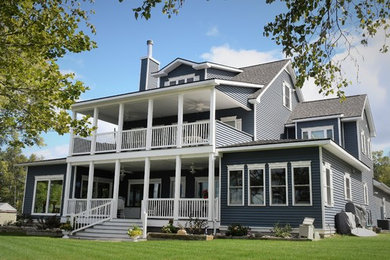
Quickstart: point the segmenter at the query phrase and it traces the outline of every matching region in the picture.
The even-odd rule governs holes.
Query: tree
[[[95,33],[95,29],[88,21],[89,11],[82,10],[77,0],[9,0],[0,2],[0,146],[9,145],[16,147],[41,143],[40,133],[55,130],[59,135],[69,132],[71,127],[75,128],[75,132],[84,136],[90,134],[91,130],[88,126],[88,118],[78,119],[72,119],[68,111],[82,93],[89,89],[81,82],[74,79],[74,74],[70,73],[62,74],[56,61],[68,53],[76,53],[96,48],[96,43],[79,27],[83,25],[90,33]]]
[[[286,56],[292,58],[292,64],[296,71],[296,87],[302,87],[306,79],[313,78],[315,83],[319,88],[319,92],[328,95],[336,92],[339,97],[345,97],[343,88],[352,83],[344,75],[342,68],[342,62],[347,58],[352,58],[357,66],[356,58],[351,55],[351,50],[358,45],[367,46],[369,38],[375,37],[379,29],[384,29],[386,33],[383,46],[379,51],[384,53],[388,51],[386,40],[390,35],[387,31],[389,27],[390,11],[390,0],[363,0],[359,1],[345,0],[279,0],[285,3],[287,11],[276,16],[274,20],[264,26],[264,35],[269,37],[282,47]],[[133,9],[136,18],[141,17],[147,19],[151,18],[151,10],[163,0],[143,0],[141,6]],[[162,12],[170,17],[178,13],[185,0],[166,0],[162,6]],[[348,54],[340,60],[333,59],[340,50],[345,50]],[[357,45],[352,39],[355,35],[359,40]],[[272,4],[276,0],[267,0],[267,4]]]
[[[4,151],[0,150],[0,202],[6,202],[13,206],[20,212],[22,206],[26,173],[25,169],[22,167],[14,166],[17,164],[32,161],[39,159],[34,155],[32,155],[28,158],[22,154],[22,149],[17,146],[8,146]]]
[[[373,154],[374,174],[374,178],[379,181],[384,183],[389,186],[390,186],[390,158],[389,156],[385,156],[383,155],[383,151],[374,151]]]

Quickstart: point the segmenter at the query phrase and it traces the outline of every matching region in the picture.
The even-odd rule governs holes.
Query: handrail
[[[112,219],[112,214],[111,214],[113,203],[113,199],[109,202],[101,205],[84,211],[77,214],[72,215],[71,218],[72,223],[74,230],[70,233],[72,234],[108,220]]]

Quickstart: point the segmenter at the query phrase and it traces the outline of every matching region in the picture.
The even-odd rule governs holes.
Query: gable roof
[[[291,123],[297,120],[301,119],[305,119],[335,115],[343,115],[344,118],[361,117],[365,105],[366,95],[358,95],[354,96],[348,96],[345,100],[341,102],[339,98],[326,99],[322,100],[318,100],[303,102],[299,103],[293,110],[287,123]]]

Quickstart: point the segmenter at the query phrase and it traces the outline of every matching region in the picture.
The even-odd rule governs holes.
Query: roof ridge
[[[263,65],[274,63],[279,62],[286,61],[290,61],[290,59],[279,59],[281,60],[277,60],[261,63],[248,66],[241,67],[238,69],[241,69],[253,67]]]
[[[328,98],[315,100],[300,102],[303,103],[310,103],[324,101],[339,99],[341,98],[339,97],[336,97],[332,98]],[[346,100],[348,98],[351,98],[361,96],[367,96],[367,94],[355,94],[357,95],[346,96]]]

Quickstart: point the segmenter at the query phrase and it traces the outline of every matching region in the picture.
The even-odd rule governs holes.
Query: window
[[[172,86],[186,83],[190,83],[195,81],[199,81],[200,79],[199,75],[191,74],[187,74],[189,75],[186,75],[175,77],[168,78],[168,80],[164,82],[164,86],[166,87],[168,86]]]
[[[180,198],[185,198],[186,194],[185,196],[186,181],[186,177],[181,177],[180,190]],[[174,198],[175,194],[175,177],[170,177],[170,197],[173,198]]]
[[[302,128],[302,139],[316,139],[329,138],[333,139],[333,126],[327,126],[323,127],[306,128]]]
[[[52,176],[40,176],[35,178],[34,198],[33,199],[34,201],[33,214],[60,214],[61,208],[62,198],[63,176],[54,175]]]
[[[283,105],[289,109],[291,110],[292,109],[291,98],[291,94],[292,90],[290,85],[285,82],[283,84]]]
[[[344,189],[345,199],[351,201],[352,201],[352,196],[351,183],[351,179],[350,174],[346,173],[345,172],[344,179]]]
[[[141,207],[141,203],[143,199],[143,195],[144,181],[143,179],[130,179],[128,183],[128,198],[127,205],[130,207]],[[149,192],[148,197],[151,198],[161,198],[161,179],[150,179],[149,184]]]
[[[325,206],[332,207],[334,206],[333,193],[333,176],[331,168],[331,166],[329,163],[325,163],[324,170],[323,178],[324,192],[324,198]]]
[[[366,140],[364,131],[361,131],[361,150],[363,154],[364,154],[368,153],[366,151]]]
[[[311,181],[311,170],[310,161],[306,162],[291,162],[292,169],[292,173],[293,193],[292,191],[293,197],[293,205],[312,205]]]
[[[242,165],[240,166],[228,166],[228,205],[232,206],[234,205],[238,206],[240,205],[244,205],[244,166]]]
[[[239,119],[235,116],[232,116],[228,117],[221,117],[221,121],[224,123],[229,125],[239,130],[242,130],[242,119]]]
[[[248,165],[248,205],[263,206],[265,205],[265,165],[263,164],[259,164],[257,165]]]
[[[269,170],[270,178],[269,176],[270,188],[270,205],[276,205],[283,206],[288,205],[288,200],[287,177],[287,163],[275,163],[269,165]]]
[[[372,159],[372,154],[371,145],[371,141],[369,137],[367,140],[367,149],[369,158]]]
[[[111,179],[98,177],[94,177],[93,187],[92,198],[111,198],[112,196],[113,184],[113,180]],[[87,198],[88,186],[88,176],[84,175],[82,176],[81,191],[81,198]]]
[[[364,199],[363,197],[364,201],[364,204],[367,205],[369,204],[369,197],[368,199],[369,195],[367,183],[363,183],[363,191]]]

